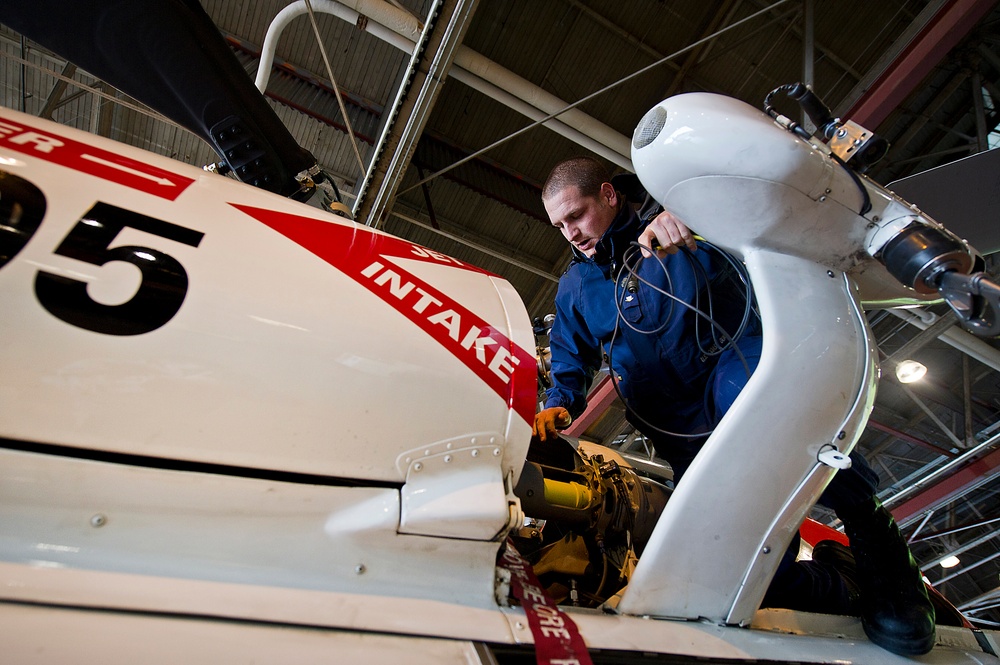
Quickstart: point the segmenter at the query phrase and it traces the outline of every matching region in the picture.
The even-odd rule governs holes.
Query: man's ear
[[[618,194],[613,185],[608,182],[606,182],[601,185],[601,189],[600,193],[602,200],[606,201],[612,208],[618,205]]]

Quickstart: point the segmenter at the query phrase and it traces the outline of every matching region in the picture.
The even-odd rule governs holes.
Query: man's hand
[[[692,233],[688,227],[669,211],[663,211],[653,219],[638,238],[638,242],[645,247],[654,247],[658,245],[657,254],[661,259],[667,254],[675,254],[680,247],[686,247],[692,251],[697,251],[697,246]],[[643,250],[643,258],[650,258],[649,251]]]
[[[533,429],[533,435],[543,442],[548,440],[558,438],[557,429],[562,429],[569,426],[572,420],[568,411],[562,407],[553,407],[543,410],[536,414]]]

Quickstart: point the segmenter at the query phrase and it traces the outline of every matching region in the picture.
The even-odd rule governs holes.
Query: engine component
[[[515,491],[530,522],[512,536],[517,547],[531,564],[540,581],[557,602],[589,607],[597,607],[626,585],[636,561],[647,541],[669,495],[667,487],[640,475],[632,468],[611,458],[614,452],[589,454],[562,439],[533,445]]]
[[[889,272],[902,283],[920,293],[933,293],[937,288],[936,283],[939,276],[943,271],[957,271],[965,274],[972,268],[973,260],[966,247],[953,237],[934,227],[914,223],[888,242],[882,251],[881,258]]]
[[[888,152],[889,145],[887,141],[852,121],[845,121],[833,133],[828,145],[832,153],[846,163],[851,163],[858,171],[863,172],[870,166],[882,159]]]

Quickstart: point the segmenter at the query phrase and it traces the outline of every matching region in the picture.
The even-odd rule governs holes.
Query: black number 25
[[[188,288],[187,273],[178,261],[163,252],[146,247],[130,246],[108,247],[119,233],[128,227],[195,247],[202,241],[203,233],[107,204],[98,202],[83,216],[55,250],[57,254],[100,266],[112,261],[123,261],[139,267],[142,277],[139,289],[129,301],[116,305],[106,305],[94,301],[87,293],[87,283],[41,270],[36,276],[35,291],[39,302],[52,314],[70,324],[99,333],[114,335],[137,335],[152,331],[168,322],[180,309]]]

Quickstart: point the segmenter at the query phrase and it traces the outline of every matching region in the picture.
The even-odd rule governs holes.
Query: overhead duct
[[[952,326],[938,336],[943,341],[996,371],[1000,371],[1000,352],[988,343],[957,326]],[[936,314],[927,310],[915,309],[887,309],[886,311],[923,330],[933,324],[938,318]]]
[[[569,104],[465,46],[460,46],[456,52],[450,76],[535,121],[562,110]],[[369,33],[405,52],[412,53],[421,31],[420,22],[408,13],[381,0],[311,0],[313,11],[327,13],[364,28]],[[629,138],[577,109],[569,109],[559,115],[559,119],[550,119],[542,124],[551,130],[625,169],[632,171]],[[281,33],[291,20],[309,11],[304,0],[297,0],[277,14],[266,34],[255,84],[262,92],[266,89],[277,44]],[[362,16],[369,20],[358,22]]]

